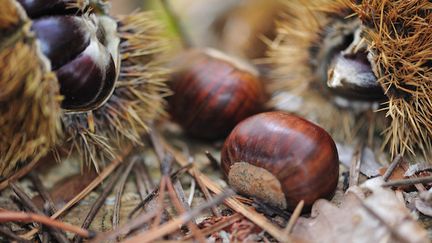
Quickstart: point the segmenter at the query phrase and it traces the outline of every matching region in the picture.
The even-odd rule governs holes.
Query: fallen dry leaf
[[[414,243],[429,242],[426,231],[413,219],[405,205],[397,198],[394,191],[380,187],[383,182],[381,176],[367,181],[360,186],[351,187],[346,194],[339,207],[325,200],[319,200],[313,205],[311,218],[299,218],[293,230],[292,236],[299,239],[304,242],[326,242],[339,243],[352,242],[356,243],[377,242],[405,242]]]
[[[49,193],[54,203],[56,208],[61,208],[69,201],[86,187],[97,175],[93,170],[89,172],[76,174],[65,178],[55,184],[49,191]],[[35,196],[32,200],[39,208],[43,208],[43,199],[39,196]]]

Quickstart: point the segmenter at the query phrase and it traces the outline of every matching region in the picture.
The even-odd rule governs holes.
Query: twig
[[[187,212],[187,211],[183,206],[180,199],[179,200],[179,196],[175,191],[172,182],[169,177],[165,177],[167,178],[167,190],[170,197],[173,202],[173,204],[179,214],[183,214]],[[194,222],[191,222],[195,219],[193,218],[188,222],[188,226],[192,233],[195,237],[196,240],[202,243],[206,242],[204,237]]]
[[[219,169],[220,165],[219,167],[219,162],[217,160],[209,151],[205,151],[205,154],[208,159],[210,162],[211,166],[215,169]]]
[[[185,211],[190,211],[191,208],[186,199],[185,193],[182,185],[179,179],[177,179],[173,181],[170,178],[170,180],[172,183],[175,191],[180,203],[181,203],[183,209],[185,209]],[[193,223],[196,224],[196,220],[194,219],[193,218]]]
[[[128,218],[132,218],[134,215],[139,209],[143,207],[149,202],[156,196],[159,194],[159,186],[158,186],[140,202],[129,214]],[[186,172],[191,166],[191,164],[187,164],[189,165],[184,166],[175,172],[171,174],[171,180],[176,180],[178,176]]]
[[[155,198],[159,193],[159,186],[156,188],[149,194],[129,213],[128,217],[129,219],[133,218],[133,217],[138,210],[143,207],[149,202]]]
[[[145,232],[139,234],[133,237],[127,239],[122,243],[133,243],[138,242],[142,243],[151,242],[157,239],[178,229],[178,226],[183,224],[188,221],[197,216],[204,210],[212,206],[220,203],[227,198],[235,194],[232,190],[229,189],[221,193],[212,200],[204,203],[189,212],[183,214],[176,218],[161,226]]]
[[[37,176],[34,172],[30,172],[29,175],[29,177],[33,184],[35,188],[38,192],[41,197],[47,204],[49,208],[49,211],[50,215],[51,215],[57,211],[57,210],[53,201],[49,193],[43,184],[38,175]]]
[[[282,242],[286,242],[287,238],[282,229],[274,225],[270,222],[262,215],[256,212],[249,207],[245,206],[241,202],[234,198],[229,198],[225,200],[225,204],[237,212],[243,215],[250,220],[266,231],[276,239]],[[207,188],[216,194],[222,194],[222,188],[205,175],[198,171],[196,176],[200,177],[203,182]],[[177,162],[182,166],[188,165],[188,161],[183,155],[173,148],[162,139],[162,143],[166,150],[173,154],[175,157]],[[192,173],[190,169],[188,173]]]
[[[273,217],[278,216],[288,221],[290,219],[291,215],[289,212],[279,208],[278,207],[267,204],[256,198],[253,198],[253,201],[252,205],[258,212],[270,217]],[[248,202],[244,202],[242,203],[248,204]]]
[[[120,213],[121,199],[126,181],[131,171],[131,170],[139,158],[135,156],[135,157],[132,158],[127,167],[122,174],[118,182],[118,185],[115,191],[115,200],[113,213],[112,222],[112,226],[113,228],[117,228],[119,224],[120,218]]]
[[[15,193],[19,198],[21,200],[20,203],[21,203],[29,210],[39,215],[44,215],[44,212],[39,209],[31,200],[29,196],[17,185],[13,182],[12,183],[11,181],[10,186]],[[62,232],[55,228],[50,228],[50,231],[53,237],[55,237],[57,241],[63,243],[70,242]]]
[[[358,145],[351,161],[350,173],[349,184],[350,188],[352,186],[358,185],[360,172],[360,167],[362,162],[363,156],[364,145],[364,141],[361,141]]]
[[[188,203],[189,207],[192,205],[193,200],[195,192],[196,186],[196,180],[191,180],[190,190],[188,191],[190,191],[187,203]]]
[[[354,196],[359,200],[361,205],[369,214],[375,218],[390,231],[390,233],[394,236],[399,240],[401,240],[401,242],[410,242],[410,239],[405,238],[405,236],[399,233],[399,231],[393,227],[393,226],[388,223],[378,214],[371,208],[360,198],[356,195]]]
[[[383,180],[386,181],[389,179],[395,169],[399,164],[402,160],[402,158],[403,158],[401,154],[398,154],[394,159],[390,165],[387,169],[383,176]]]
[[[161,179],[159,187],[159,189],[157,201],[157,205],[159,205],[159,206],[155,220],[153,221],[152,228],[156,228],[160,223],[162,218],[163,209],[165,193],[166,185],[166,178],[164,175]]]
[[[297,205],[293,213],[292,214],[290,219],[284,231],[286,235],[290,235],[293,228],[296,222],[300,215],[304,205],[304,200],[301,200]]]
[[[144,214],[142,214],[133,219],[127,224],[119,228],[113,230],[109,232],[99,234],[96,238],[89,242],[92,243],[106,242],[114,240],[120,236],[121,235],[126,235],[150,220],[156,216],[158,210],[154,210]]]
[[[123,150],[122,154],[113,160],[95,179],[83,190],[76,196],[71,200],[61,209],[58,212],[51,216],[52,218],[56,218],[63,214],[66,211],[71,207],[81,200],[91,192],[115,170],[122,162],[125,157],[131,152],[132,148],[132,146],[128,146]]]
[[[159,159],[160,164],[163,164],[163,160],[164,160],[166,156],[165,153],[163,146],[161,144],[161,138],[156,133],[156,129],[153,127],[152,126],[149,132],[149,137],[155,151],[158,159]],[[162,171],[162,168],[161,169]]]
[[[216,223],[206,228],[201,230],[202,234],[206,236],[210,235],[221,230],[238,221],[245,217],[244,216],[238,213],[232,214],[234,215],[229,216],[223,220]],[[181,240],[188,240],[192,238],[192,235],[187,235]]]
[[[72,199],[62,208],[50,217],[53,219],[56,219],[74,205],[85,197],[92,191],[108,176],[120,165],[124,157],[128,155],[132,149],[132,146],[128,146],[123,152],[121,156],[119,156],[110,163],[92,182],[84,189]],[[39,229],[35,228],[24,235],[22,236],[27,239],[32,239],[33,235],[37,233]]]
[[[432,176],[427,176],[429,177],[422,177],[405,179],[397,180],[390,181],[382,184],[383,187],[390,187],[394,186],[394,187],[410,185],[419,184],[432,183]]]
[[[0,211],[0,222],[21,222],[30,223],[35,222],[59,229],[77,234],[85,238],[90,238],[95,236],[95,233],[67,223],[55,220],[49,217],[42,215],[31,213],[11,211]]]
[[[21,201],[19,202],[21,203],[29,210],[35,213],[40,214],[44,214],[31,200],[29,196],[16,184],[13,182],[9,184],[11,188],[15,193]]]
[[[20,237],[14,233],[8,228],[5,226],[0,226],[0,235],[3,235],[15,241],[22,243],[31,243],[31,241],[26,240]]]
[[[195,168],[193,168],[192,171],[192,175],[196,181],[204,195],[204,196],[206,199],[207,200],[211,200],[212,198],[212,197],[208,189],[205,185],[201,179],[201,177],[196,174],[198,174],[198,170]],[[212,207],[211,209],[214,215],[214,216],[219,217],[222,215],[216,207]]]
[[[115,173],[105,187],[102,192],[93,204],[88,213],[81,226],[82,228],[87,229],[91,224],[97,214],[105,201],[107,197],[108,197],[116,183],[122,174],[122,167],[120,167]],[[76,235],[73,240],[73,242],[77,243],[82,241],[82,238],[78,235]]]
[[[139,194],[140,194],[141,199],[144,200],[154,187],[154,186],[149,183],[151,183],[150,178],[148,174],[146,169],[144,168],[144,164],[140,162],[136,163],[135,168],[133,171],[135,176],[137,189]]]
[[[16,181],[30,172],[34,167],[40,160],[40,158],[36,158],[31,161],[31,162],[21,169],[5,180],[1,182],[0,183],[0,191],[1,191],[7,187],[12,182]]]

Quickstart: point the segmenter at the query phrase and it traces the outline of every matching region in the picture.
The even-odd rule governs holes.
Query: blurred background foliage
[[[276,0],[172,0],[168,0],[175,14],[179,19],[183,27],[185,32],[191,40],[194,47],[213,47],[233,55],[243,58],[253,60],[264,57],[266,49],[265,39],[273,39],[275,36],[275,23],[281,11],[282,5]],[[181,46],[177,32],[173,24],[167,16],[163,8],[160,0],[111,0],[112,12],[116,14],[127,14],[139,8],[156,11],[158,15],[165,23],[167,27],[167,33],[173,40],[173,51],[181,51]]]

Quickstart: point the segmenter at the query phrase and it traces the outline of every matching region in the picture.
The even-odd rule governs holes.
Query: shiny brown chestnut
[[[225,141],[221,154],[222,169],[230,185],[240,193],[257,198],[271,205],[290,210],[294,209],[299,201],[304,200],[306,210],[319,198],[329,198],[334,194],[338,181],[339,167],[338,154],[334,141],[327,132],[320,127],[302,118],[284,112],[276,111],[258,114],[247,119],[238,124]]]
[[[116,22],[107,16],[95,14],[88,1],[66,0],[18,0],[21,5],[32,20],[32,29],[40,44],[41,54],[47,58],[51,65],[51,70],[56,73],[60,86],[60,92],[63,96],[62,108],[69,112],[85,112],[99,108],[109,99],[115,88],[115,83],[118,75],[119,59],[118,51],[119,37],[114,33],[117,26]],[[100,2],[94,0],[95,4]]]
[[[206,49],[202,50],[194,49],[186,52],[180,59],[181,64],[176,64],[177,71],[172,75],[170,86],[174,94],[168,98],[169,107],[169,111],[173,119],[181,125],[186,133],[193,137],[205,139],[215,139],[225,137],[237,123],[246,118],[263,110],[266,97],[263,85],[258,77],[258,73],[254,68],[243,62],[232,58],[214,49]]]

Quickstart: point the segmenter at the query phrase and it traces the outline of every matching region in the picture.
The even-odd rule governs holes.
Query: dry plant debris
[[[181,151],[172,145],[177,143],[167,135],[162,136],[155,128],[149,135],[155,151],[145,152],[130,148],[124,151],[122,156],[111,162],[107,168],[87,184],[72,200],[57,211],[45,212],[41,208],[30,210],[36,213],[17,211],[18,207],[0,211],[0,220],[9,222],[0,230],[0,234],[10,239],[35,240],[46,234],[45,238],[57,237],[54,232],[61,233],[70,231],[61,242],[71,239],[75,235],[74,242],[80,242],[85,239],[95,242],[150,242],[154,240],[175,240],[182,241],[195,240],[200,242],[213,241],[306,242],[375,242],[383,240],[394,242],[428,242],[427,232],[413,216],[412,212],[427,215],[432,211],[429,192],[415,193],[412,200],[414,208],[405,205],[404,195],[402,191],[383,186],[402,180],[406,184],[413,184],[430,177],[406,178],[391,177],[399,169],[402,175],[408,170],[409,166],[400,169],[403,159],[395,160],[385,174],[391,175],[386,183],[381,177],[367,180],[359,186],[351,186],[342,198],[332,202],[321,200],[314,204],[311,215],[300,215],[303,204],[299,204],[292,215],[280,213],[270,208],[264,209],[265,215],[257,212],[255,207],[264,207],[262,203],[236,196],[222,190],[223,186],[214,175],[208,174],[213,169],[207,156],[214,160],[210,152],[204,153],[208,148],[200,144],[188,144],[194,146]],[[19,203],[31,208],[37,207],[30,199],[26,180],[21,180],[12,184],[12,188],[20,195]],[[176,184],[186,185],[195,179],[197,185],[190,208],[183,203],[192,192],[186,189],[183,196],[178,190]],[[30,181],[43,196],[38,199],[46,202],[52,194],[38,182],[33,173]],[[148,172],[145,178],[133,178],[134,173],[129,173],[137,168]],[[45,224],[50,227],[34,226],[19,224],[20,221]],[[195,155],[194,148],[201,154],[193,159],[187,158]],[[130,197],[132,192],[135,199],[129,202],[125,198]],[[6,207],[0,200],[0,208]],[[118,215],[113,223],[112,215]],[[364,182],[364,177],[360,176],[359,180]],[[56,219],[61,215],[64,219]],[[141,198],[140,193],[146,196]]]
[[[141,123],[133,117],[118,117],[108,107],[106,110],[113,119],[110,127],[115,131],[125,133],[118,137],[128,137],[137,144],[154,145],[144,147],[127,146],[97,174],[86,174],[82,176],[58,175],[63,179],[55,183],[45,181],[58,170],[51,171],[45,163],[39,163],[39,169],[35,169],[36,159],[9,178],[0,182],[0,241],[35,242],[83,242],[146,242],[159,241],[238,242],[242,241],[263,242],[428,242],[432,234],[423,227],[432,224],[427,222],[432,215],[431,167],[425,163],[413,165],[398,155],[388,167],[380,168],[387,157],[378,154],[371,141],[347,141],[338,147],[342,171],[337,192],[332,201],[321,200],[315,203],[311,214],[300,214],[303,206],[300,202],[292,214],[264,204],[254,198],[248,199],[227,190],[220,174],[219,163],[211,154],[218,155],[220,146],[189,140],[170,131],[165,124],[153,128],[149,137],[139,137],[135,130],[128,130],[121,120],[128,119],[129,124]],[[135,72],[142,73],[142,69],[130,69],[123,73],[125,79],[135,83],[145,82]],[[155,80],[154,92],[168,92],[160,84],[161,80]],[[51,167],[62,167],[69,162],[79,171],[80,163],[65,161]],[[134,88],[127,88],[124,80],[122,91],[134,93]],[[155,70],[155,76],[165,76],[165,70]],[[133,39],[129,39],[132,45],[140,45]],[[123,38],[130,38],[125,29]],[[137,108],[134,103],[130,103],[132,109]],[[149,49],[159,52],[155,46]],[[351,187],[345,192],[349,182]],[[138,109],[139,114],[146,111]],[[129,21],[138,21],[132,17]],[[347,127],[338,127],[341,131]],[[349,119],[344,123],[352,123]]]
[[[304,242],[405,242],[415,243],[429,242],[426,230],[415,220],[402,202],[397,198],[395,192],[389,189],[385,189],[381,186],[383,182],[382,178],[376,178],[367,181],[359,187],[351,187],[344,197],[339,207],[323,200],[317,202],[313,207],[311,218],[300,218],[294,228],[293,235]]]

